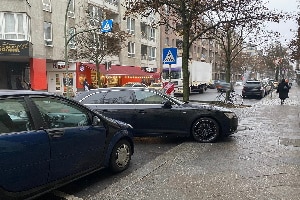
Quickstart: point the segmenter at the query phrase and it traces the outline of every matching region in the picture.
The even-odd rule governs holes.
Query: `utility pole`
[[[67,30],[67,26],[68,12],[71,1],[72,0],[68,0],[67,8],[66,9],[65,16],[64,33],[65,46],[64,49],[64,56],[66,72],[66,80],[65,78],[66,86],[66,94],[69,99],[70,94],[69,96],[69,73],[68,69],[69,65],[68,60],[68,45]]]

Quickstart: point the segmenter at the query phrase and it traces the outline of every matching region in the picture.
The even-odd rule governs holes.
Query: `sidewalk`
[[[185,200],[206,199],[217,200],[246,199],[299,200],[300,194],[300,87],[293,86],[285,105],[280,105],[280,100],[275,92],[272,97],[268,96],[251,107],[235,108],[240,120],[239,131],[227,140],[209,144],[190,142],[182,143],[118,182],[103,190],[89,199],[113,199],[154,200],[158,199],[165,200]]]

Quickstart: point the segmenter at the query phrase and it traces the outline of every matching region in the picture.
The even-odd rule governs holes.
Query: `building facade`
[[[89,65],[85,65],[78,59],[68,60],[69,65],[66,69],[65,62],[65,34],[68,38],[68,33],[82,31],[76,30],[76,26],[82,19],[87,17],[86,10],[92,7],[96,14],[99,9],[103,12],[109,12],[113,21],[121,25],[121,30],[126,31],[132,35],[128,40],[128,46],[120,51],[119,56],[110,57],[106,57],[101,64],[104,65],[104,62],[110,61],[112,66],[126,66],[139,67],[142,71],[155,72],[159,72],[161,64],[160,54],[160,29],[151,28],[151,23],[153,19],[149,18],[145,19],[129,17],[125,19],[123,17],[125,10],[122,6],[123,1],[119,0],[63,0],[59,1],[43,0],[1,0],[0,10],[0,89],[17,89],[17,79],[21,79],[23,82],[30,83],[33,90],[43,90],[53,92],[62,93],[66,92],[66,85],[74,91],[81,89],[82,74],[91,81],[94,68]],[[113,78],[121,78],[126,75],[128,79],[130,74],[120,74],[116,71]],[[68,44],[68,48],[77,48],[71,39]],[[141,78],[145,78],[144,73],[141,73]],[[134,75],[134,81],[139,75]]]

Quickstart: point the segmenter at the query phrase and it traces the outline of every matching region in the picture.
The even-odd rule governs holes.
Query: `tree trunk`
[[[184,30],[185,34],[183,34],[183,44],[182,48],[183,48],[182,60],[182,64],[183,82],[183,101],[185,102],[189,101],[190,90],[189,77],[189,71],[188,67],[189,61],[189,30],[188,28],[184,28],[188,30]]]

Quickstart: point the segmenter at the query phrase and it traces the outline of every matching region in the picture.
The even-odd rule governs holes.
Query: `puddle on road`
[[[286,146],[300,147],[300,137],[293,137],[289,138],[279,138],[279,144]]]

